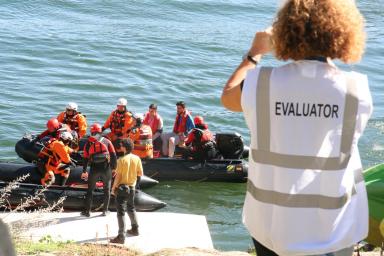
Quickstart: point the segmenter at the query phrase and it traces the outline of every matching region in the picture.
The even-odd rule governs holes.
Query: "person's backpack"
[[[93,153],[89,158],[91,163],[103,163],[107,161],[108,162],[110,161],[110,157],[107,145],[103,143],[104,137],[101,137],[101,138],[93,142],[88,141],[88,146],[87,150],[89,153],[89,150],[92,146],[93,148]]]

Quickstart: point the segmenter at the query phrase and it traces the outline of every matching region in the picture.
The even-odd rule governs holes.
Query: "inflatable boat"
[[[151,159],[143,160],[143,166],[145,175],[156,179],[160,181],[169,180],[198,181],[213,181],[236,182],[247,182],[248,164],[244,158],[248,157],[248,150],[244,145],[242,137],[236,133],[220,133],[215,135],[217,147],[219,154],[219,158],[202,163],[192,160],[184,159],[181,157],[170,158],[160,157]],[[15,150],[19,157],[30,163],[37,160],[37,155],[43,147],[40,143],[33,142],[33,135],[24,136],[24,137],[16,143]],[[77,160],[78,164],[82,164],[82,152],[80,151],[71,156],[73,159]],[[84,147],[86,138],[83,138],[79,144],[80,149]]]
[[[76,210],[81,211],[84,207],[84,201],[87,190],[86,188],[80,188],[69,186],[62,187],[60,186],[50,186],[32,201],[26,209],[31,209],[42,208],[51,206],[61,198],[65,197],[62,206],[64,210]],[[8,195],[4,195],[4,188],[10,183],[4,182],[0,182],[0,198],[6,197],[4,202],[0,208],[5,208],[12,209],[18,206],[21,202],[25,202],[28,197],[35,197],[36,192],[44,188],[42,185],[18,183],[16,187],[11,190]],[[135,206],[137,211],[154,211],[163,208],[167,204],[139,190],[136,191],[135,198]],[[93,194],[93,211],[97,211],[102,208],[103,200],[103,191],[100,189],[96,189]],[[116,210],[115,201],[111,196],[109,210]]]
[[[0,162],[0,198],[2,198],[4,193],[3,189],[9,182],[14,181],[19,177],[29,175],[19,183],[15,183],[17,188],[13,189],[6,199],[7,204],[7,208],[15,208],[24,199],[35,194],[36,191],[43,188],[40,184],[41,174],[35,164],[30,164],[8,163]],[[87,182],[81,179],[82,167],[71,168],[70,175],[67,182],[67,186],[62,187],[53,185],[47,188],[46,190],[29,208],[45,207],[51,205],[63,196],[67,197],[63,203],[63,209],[74,210],[82,210],[87,188]],[[153,211],[165,207],[167,204],[139,190],[135,198],[135,205],[139,211]],[[99,208],[103,201],[102,183],[98,182],[93,198],[93,205],[95,209]],[[159,182],[146,176],[142,176],[140,183],[140,189],[151,187]],[[114,200],[111,200],[110,210],[115,210]],[[61,178],[57,177],[58,181]]]
[[[0,162],[0,181],[8,182],[13,181],[17,178],[28,174],[28,177],[21,182],[23,183],[40,184],[42,175],[35,164],[28,164]],[[87,182],[81,179],[82,167],[71,167],[70,175],[68,179],[66,185],[74,187],[82,187],[86,186]],[[140,184],[141,189],[147,188],[157,185],[158,181],[148,177],[144,175],[141,179]],[[60,177],[57,176],[56,180],[60,181]],[[103,184],[99,184],[100,187]]]

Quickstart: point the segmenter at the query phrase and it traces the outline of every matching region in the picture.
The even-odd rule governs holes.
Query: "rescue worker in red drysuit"
[[[70,131],[67,126],[59,122],[57,118],[52,118],[48,120],[46,124],[47,130],[46,130],[37,136],[35,140],[40,140],[48,136],[58,139],[59,139],[60,132],[66,131]]]
[[[204,121],[203,117],[197,115],[194,119],[195,128],[192,129],[185,141],[186,147],[182,155],[186,158],[190,157],[203,163],[208,160],[212,159],[217,155],[216,147],[213,135],[208,129],[208,125]]]
[[[112,175],[112,170],[116,169],[117,160],[114,147],[110,140],[101,136],[102,129],[101,124],[95,123],[90,127],[91,135],[83,148],[84,158],[82,179],[88,180],[88,188],[84,204],[84,209],[81,213],[82,216],[90,217],[90,211],[92,207],[93,191],[95,189],[96,183],[100,178],[103,182],[104,201],[103,202],[103,211],[102,215],[105,216],[108,214],[108,210],[110,199],[110,195]],[[87,169],[88,163],[90,167],[89,175],[88,176]]]

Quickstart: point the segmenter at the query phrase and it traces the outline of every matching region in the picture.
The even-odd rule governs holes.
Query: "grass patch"
[[[49,255],[62,256],[90,256],[88,255],[97,256],[122,256],[120,255],[135,256],[142,255],[137,251],[130,249],[124,247],[106,244],[77,244],[72,241],[58,242],[52,240],[50,236],[48,236],[41,239],[37,242],[30,241],[24,240],[16,240],[15,244],[17,255],[39,255],[43,253],[49,253]]]

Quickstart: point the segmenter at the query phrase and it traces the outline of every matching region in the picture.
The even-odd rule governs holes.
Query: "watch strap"
[[[247,55],[247,60],[249,61],[255,65],[259,64],[257,63],[259,62],[252,57],[253,56]]]

